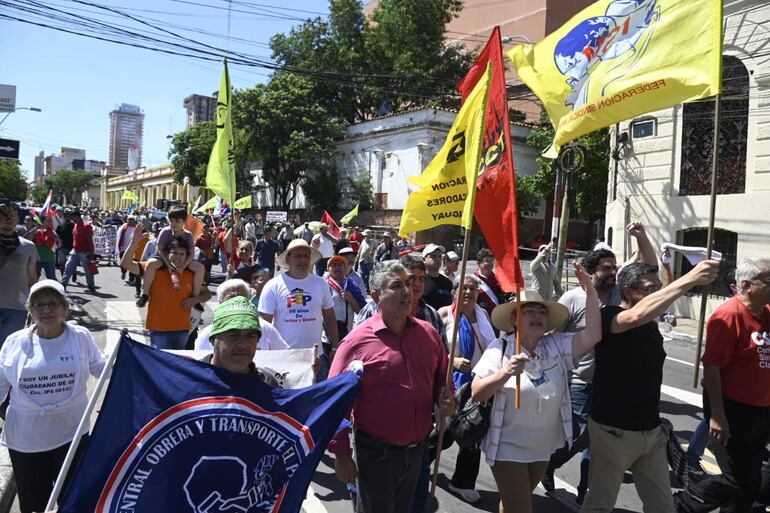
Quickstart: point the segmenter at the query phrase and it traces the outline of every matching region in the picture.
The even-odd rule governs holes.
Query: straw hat
[[[285,251],[278,256],[278,263],[281,267],[288,268],[288,264],[286,258],[291,251],[298,248],[308,248],[311,252],[311,265],[315,265],[322,257],[321,252],[309,245],[305,240],[300,238],[301,239],[293,239],[289,244]]]
[[[546,307],[548,314],[548,322],[546,327],[546,331],[552,331],[563,326],[569,317],[569,311],[565,306],[555,301],[545,301],[537,290],[525,289],[520,291],[519,298],[507,303],[499,305],[492,310],[491,319],[492,323],[495,327],[503,332],[513,332],[514,323],[512,315],[519,300],[523,306],[529,303],[539,303]]]

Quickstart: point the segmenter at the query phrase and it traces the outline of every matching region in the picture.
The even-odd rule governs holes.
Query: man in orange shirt
[[[151,346],[160,349],[184,349],[188,338],[191,325],[191,308],[196,304],[204,302],[212,295],[204,289],[198,296],[193,296],[193,273],[185,269],[181,274],[171,273],[168,267],[164,267],[157,272],[151,288],[145,328],[150,331]],[[130,243],[121,260],[121,266],[133,274],[142,276],[147,263],[138,263],[133,260],[134,253],[142,238],[142,232],[135,230]],[[187,258],[187,243],[180,237],[173,237],[168,246],[168,258],[173,265],[180,266]]]

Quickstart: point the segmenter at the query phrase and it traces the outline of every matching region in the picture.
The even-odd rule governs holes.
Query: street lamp
[[[37,107],[17,107],[12,110],[8,111],[4,117],[0,120],[0,124],[1,124],[9,117],[11,113],[21,110],[27,110],[35,112],[42,112],[42,109]]]
[[[522,42],[530,44],[534,43],[527,37],[523,35],[511,35],[509,36],[501,36],[501,44],[508,44],[516,42],[520,43]]]

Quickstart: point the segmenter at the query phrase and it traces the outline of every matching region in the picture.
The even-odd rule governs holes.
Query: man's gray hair
[[[228,279],[221,283],[217,288],[217,297],[219,302],[222,303],[225,296],[236,290],[241,289],[245,290],[247,297],[250,292],[250,285],[245,281],[241,279]]]
[[[637,262],[629,264],[622,268],[622,272],[617,275],[617,284],[621,292],[621,295],[626,299],[623,293],[625,287],[633,287],[638,286],[640,279],[646,274],[651,273],[658,274],[658,267],[650,264]]]
[[[370,276],[369,281],[370,291],[381,291],[385,283],[390,276],[398,274],[406,274],[406,269],[396,260],[390,260],[377,264]]]
[[[741,283],[744,281],[748,281],[755,280],[762,274],[770,271],[770,259],[764,258],[743,258],[738,263],[736,267],[735,274],[736,285],[738,289],[741,289]]]
[[[481,280],[476,276],[472,274],[466,274],[464,278],[464,282],[471,282],[475,284],[478,289],[481,285]],[[457,290],[461,285],[459,277],[453,281],[453,290]]]

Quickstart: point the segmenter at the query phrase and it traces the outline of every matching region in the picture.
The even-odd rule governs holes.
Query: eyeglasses
[[[55,310],[63,306],[62,302],[47,302],[43,303],[36,303],[31,305],[33,309],[38,311]]]
[[[641,287],[634,286],[630,287],[632,288],[639,291],[649,295],[650,294],[657,292],[661,289],[661,286],[655,286],[645,287],[647,288]]]
[[[215,338],[223,341],[226,343],[236,343],[241,341],[254,342],[258,340],[260,336],[260,332],[256,331],[246,331],[242,332],[227,332],[220,334],[216,335]]]

